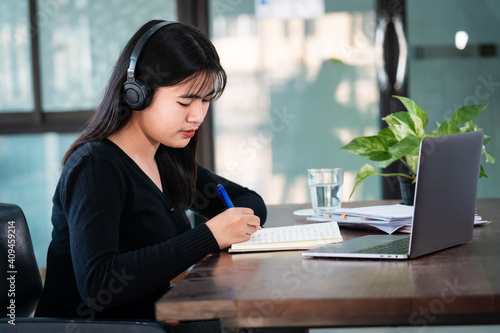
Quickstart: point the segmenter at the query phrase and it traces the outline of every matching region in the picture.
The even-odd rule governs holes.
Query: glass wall
[[[355,175],[365,160],[339,149],[356,136],[375,134],[379,131],[379,97],[375,73],[373,44],[375,25],[375,1],[355,1],[325,0],[324,14],[308,18],[303,17],[296,11],[288,17],[282,17],[283,10],[265,18],[256,17],[256,7],[267,2],[241,1],[226,2],[210,1],[210,33],[228,75],[228,85],[223,97],[214,104],[215,158],[217,172],[262,194],[267,204],[310,202],[306,178],[308,168],[341,167],[345,169],[344,201],[353,187]],[[381,199],[380,179],[373,177],[366,180],[353,196],[353,200]]]
[[[39,28],[39,59],[36,59],[41,69],[42,112],[70,112],[76,110],[90,110],[94,109],[107,82],[114,63],[125,43],[140,26],[151,19],[177,19],[176,0],[105,1],[87,0],[70,1],[38,0],[36,13],[30,15],[28,1],[0,0],[0,72],[2,76],[0,83],[0,112],[34,112],[33,81],[31,47],[31,31],[30,22],[37,20]],[[62,156],[79,133],[65,134],[43,133],[39,134],[18,134],[0,135],[0,202],[19,204],[25,213],[31,232],[39,267],[44,267],[52,227],[50,221],[52,205],[52,198],[59,175]]]
[[[6,135],[0,136],[0,202],[18,204],[24,213],[28,222],[37,260],[41,267],[45,266],[45,258],[51,234],[52,227],[51,223],[52,199],[59,176],[62,157],[69,146],[76,138],[77,134],[63,134],[48,133],[44,134],[32,134]]]
[[[0,71],[1,75],[0,86],[0,113],[5,112],[30,112],[34,106],[32,74],[30,35],[29,31],[30,27],[27,19],[29,14],[28,1],[14,1],[0,0]]]
[[[441,122],[462,105],[471,104],[488,104],[486,110],[478,117],[476,122],[492,140],[486,147],[496,158],[500,158],[500,43],[500,2],[492,0],[471,1],[463,0],[444,0],[440,1],[422,0],[420,1],[408,1],[407,12],[407,29],[410,52],[408,94],[414,100],[429,114],[429,131],[436,128],[436,122]],[[500,197],[500,169],[497,164],[486,163],[483,156],[483,165],[489,178],[480,178],[478,189],[478,197]]]
[[[47,111],[57,111],[78,110],[94,108],[108,80],[116,58],[126,42],[138,28],[151,19],[176,19],[176,10],[175,1],[157,0],[127,1],[118,0],[98,1],[89,0],[69,1],[38,0],[38,15],[40,30],[40,42],[43,109]]]

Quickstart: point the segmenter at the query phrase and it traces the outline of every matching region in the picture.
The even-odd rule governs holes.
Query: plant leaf
[[[461,131],[464,132],[471,132],[479,130],[478,126],[477,125],[473,120],[466,122],[462,128],[461,126]]]
[[[425,135],[424,127],[421,119],[417,116],[408,112],[400,111],[389,115],[383,118],[388,124],[390,128],[396,128],[395,134],[397,138],[401,139],[409,135],[414,135],[423,138]]]
[[[412,135],[417,135],[412,117],[408,112],[403,111],[397,112],[389,115],[381,119],[386,121],[389,127],[393,132],[396,139],[400,140],[407,136]]]
[[[368,177],[376,174],[376,172],[373,166],[369,164],[364,164],[360,169],[360,170],[357,174],[355,179],[355,183],[353,188],[349,196],[349,200],[351,198],[354,192],[357,187],[362,181]]]
[[[410,172],[414,175],[418,174],[417,173],[418,156],[419,155],[414,155],[416,156],[406,156],[406,161],[408,165],[410,168]]]
[[[456,134],[461,132],[459,127],[449,119],[447,119],[442,123],[440,124],[436,132],[433,133],[433,135],[439,136],[452,134]]]
[[[488,177],[482,165],[480,167],[480,173],[479,177],[482,178],[488,178]]]
[[[495,162],[495,157],[490,153],[485,150],[483,146],[483,151],[485,154],[486,158],[486,162],[489,163],[494,164]]]
[[[490,142],[491,138],[491,137],[485,134],[483,137],[483,145],[486,145]]]
[[[391,128],[389,127],[387,127],[379,131],[378,136],[386,140],[387,146],[391,146],[392,145],[398,141],[395,136]]]
[[[391,157],[384,139],[378,136],[366,136],[364,137],[359,137],[354,139],[348,144],[340,148],[350,152],[364,157],[374,161],[382,161],[387,159]]]
[[[406,125],[411,131],[415,132],[415,126],[412,118],[410,113],[403,111],[399,111],[391,114],[381,119],[385,121],[386,121],[389,126],[394,125]]]
[[[389,151],[394,157],[401,158],[406,155],[411,156],[418,156],[421,138],[413,136],[406,137],[389,148]]]
[[[421,120],[422,124],[422,131],[424,130],[427,125],[428,121],[428,117],[425,111],[418,106],[414,101],[408,98],[394,95],[393,97],[399,99],[406,108],[409,113],[414,115],[418,117]]]
[[[381,168],[385,168],[387,167],[399,159],[398,157],[392,156],[391,158],[384,161],[381,161],[377,162],[377,166]]]
[[[350,194],[349,199],[351,198],[355,190],[360,183],[365,179],[370,176],[375,175],[387,177],[394,176],[399,176],[406,177],[411,179],[415,178],[410,175],[409,175],[402,173],[389,173],[385,174],[381,173],[377,173],[372,165],[368,164],[364,164],[361,168],[359,172],[357,173],[354,186]]]
[[[421,119],[417,116],[413,114],[410,114],[411,117],[414,124],[415,132],[418,137],[422,138],[425,136],[425,132],[423,124]]]
[[[487,106],[487,104],[479,104],[477,105],[467,105],[463,106],[457,110],[455,112],[452,117],[451,121],[452,121],[454,125],[458,127],[472,120],[473,120],[481,114]]]

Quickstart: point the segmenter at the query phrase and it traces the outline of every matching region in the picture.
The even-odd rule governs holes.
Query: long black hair
[[[180,23],[167,25],[150,37],[141,54],[136,66],[135,77],[148,85],[153,96],[158,87],[172,86],[185,81],[191,81],[201,91],[209,84],[214,84],[213,98],[218,98],[222,93],[226,84],[226,74],[220,63],[219,57],[213,45],[208,38],[195,27]],[[122,101],[122,86],[125,81],[131,53],[139,38],[151,27],[163,21],[157,20],[152,20],[143,25],[133,36],[123,49],[117,61],[101,101],[82,133],[70,147],[63,157],[63,166],[75,150],[83,144],[92,141],[101,141],[122,128],[129,120],[132,111]],[[194,197],[196,181],[196,158],[198,135],[197,132],[185,148],[173,148],[162,145],[158,148],[155,157],[160,171],[167,180],[166,188],[177,205],[190,206]]]

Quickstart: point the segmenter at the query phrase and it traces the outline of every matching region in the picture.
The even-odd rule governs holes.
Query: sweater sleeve
[[[169,286],[170,280],[200,260],[209,253],[218,251],[218,244],[207,226],[201,225],[170,239],[154,245],[123,253],[119,251],[120,220],[124,205],[131,203],[127,202],[124,176],[116,165],[89,155],[84,155],[71,169],[66,171],[59,200],[64,214],[68,222],[71,255],[77,286],[83,300],[90,307],[100,312],[103,308],[127,304],[158,290]],[[97,307],[95,300],[105,298],[105,302],[101,301]]]
[[[262,198],[254,191],[230,181],[212,172],[198,164],[197,175],[197,183],[195,199],[191,209],[195,212],[209,219],[224,211],[225,207],[217,194],[217,184],[222,184],[232,201],[236,207],[247,207],[252,209],[255,215],[259,217],[262,225],[265,223],[267,215],[267,208]]]

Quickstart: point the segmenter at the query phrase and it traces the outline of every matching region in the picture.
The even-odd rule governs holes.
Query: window
[[[34,106],[33,85],[29,25],[26,18],[29,11],[28,1],[12,1],[0,0],[0,73],[2,73],[2,80],[0,80],[0,113],[9,112],[29,112],[33,110]]]
[[[108,1],[86,0],[0,0],[0,71],[2,75],[0,89],[0,201],[19,205],[25,213],[30,227],[37,259],[40,267],[44,267],[46,253],[50,239],[52,198],[59,175],[62,156],[78,135],[82,126],[96,106],[107,82],[116,58],[128,39],[145,22],[152,19],[177,19],[177,2],[173,0]]]
[[[491,141],[485,148],[498,159],[500,155],[500,111],[500,56],[499,52],[500,38],[497,32],[500,27],[500,2],[484,0],[472,2],[464,0],[451,0],[437,1],[426,0],[408,2],[407,13],[407,31],[410,51],[408,80],[409,84],[408,95],[429,115],[428,130],[437,129],[436,123],[441,123],[462,105],[473,104],[489,104],[484,112],[477,118],[476,122],[486,135],[491,136]],[[486,163],[483,155],[482,164],[489,177],[479,179],[477,197],[482,198],[500,197],[500,169],[496,164]],[[439,15],[445,11],[448,15]]]
[[[375,134],[379,131],[379,96],[375,72],[374,53],[375,1],[325,1],[325,14],[315,18],[281,17],[284,11],[276,12],[276,17],[257,18],[256,1],[226,3],[224,7],[219,1],[211,1],[210,12],[211,35],[228,75],[228,83],[225,93],[214,105],[215,168],[218,173],[255,190],[263,196],[267,204],[304,203],[310,202],[307,181],[307,168],[345,168],[343,199],[347,200],[357,172],[365,160],[340,149],[356,136]],[[352,198],[358,200],[381,199],[380,179],[373,177],[359,187]]]

